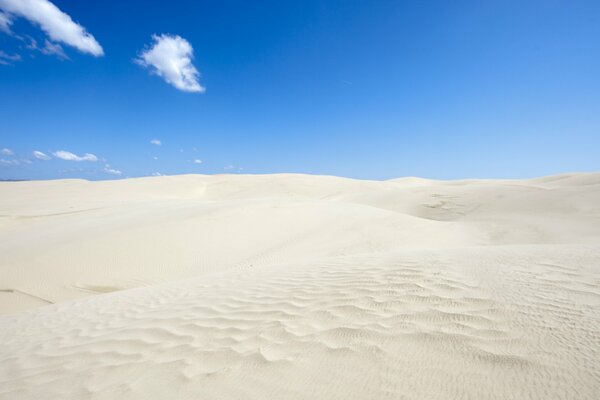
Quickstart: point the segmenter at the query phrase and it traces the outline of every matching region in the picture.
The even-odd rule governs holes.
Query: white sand
[[[575,174],[520,181],[496,180],[434,181],[410,178],[382,182],[287,174],[254,176],[174,176],[102,182],[76,180],[0,183],[0,313],[0,389],[0,399],[537,399],[600,399],[600,174]]]

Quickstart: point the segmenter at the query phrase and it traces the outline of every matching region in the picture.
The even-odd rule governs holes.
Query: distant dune
[[[261,175],[188,175],[93,182],[78,180],[0,182],[0,335],[0,399],[572,399],[598,399],[600,395],[600,173],[579,173],[524,180],[476,180],[442,181],[412,178],[377,181],[291,174]]]

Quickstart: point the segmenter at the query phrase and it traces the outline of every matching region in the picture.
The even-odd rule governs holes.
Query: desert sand
[[[375,181],[290,174],[264,175],[189,175],[96,182],[69,180],[0,183],[0,399],[598,399],[600,395],[600,173],[579,173],[524,180],[478,180],[438,181],[416,178]]]

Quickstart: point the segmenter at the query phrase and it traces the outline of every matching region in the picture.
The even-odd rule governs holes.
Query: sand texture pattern
[[[600,392],[600,173],[562,175],[528,180],[482,180],[438,181],[415,178],[375,181],[290,174],[264,175],[190,175],[93,182],[78,180],[0,183],[0,399],[598,399]]]

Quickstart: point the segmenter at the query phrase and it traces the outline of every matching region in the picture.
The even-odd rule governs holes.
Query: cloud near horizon
[[[60,159],[70,161],[75,161],[79,162],[84,161],[89,161],[94,162],[98,161],[98,157],[95,155],[90,153],[86,153],[82,156],[78,156],[75,154],[68,151],[61,150],[53,153],[54,156]]]
[[[15,159],[9,160],[0,158],[0,165],[9,166],[15,165],[19,165],[21,163],[17,160],[13,160]]]
[[[7,33],[11,33],[10,27],[14,16],[22,17],[39,26],[48,36],[52,41],[51,46],[45,46],[49,49],[54,49],[54,54],[58,51],[56,46],[60,46],[55,42],[61,42],[77,49],[81,52],[89,54],[96,57],[103,56],[104,52],[101,46],[91,34],[87,32],[85,28],[72,20],[70,16],[63,12],[49,0],[0,0],[0,10],[4,11],[0,15],[0,30]]]
[[[108,164],[106,164],[104,170],[102,170],[106,173],[113,175],[120,176],[123,174],[122,171],[113,168]]]
[[[193,58],[193,49],[190,43],[185,39],[176,35],[161,34],[163,35],[152,35],[153,42],[152,46],[141,52],[135,62],[148,69],[153,73],[163,78],[165,81],[181,91],[200,93],[206,90],[199,82],[200,73],[195,67],[192,62]]]
[[[41,160],[46,160],[46,161],[51,159],[51,157],[44,153],[40,151],[36,150],[35,149],[32,153],[34,157],[35,158]]]

